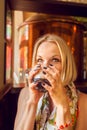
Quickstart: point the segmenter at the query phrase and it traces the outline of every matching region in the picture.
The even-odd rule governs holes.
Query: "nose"
[[[47,68],[49,66],[49,62],[46,60],[45,60],[42,65],[42,68]]]

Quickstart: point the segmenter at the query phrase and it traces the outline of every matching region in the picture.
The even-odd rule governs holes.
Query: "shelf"
[[[47,0],[49,1],[45,0],[44,1],[38,0],[6,0],[6,2],[8,2],[11,9],[12,10],[16,10],[23,11],[32,12],[43,13],[50,14],[61,15],[74,16],[87,17],[87,4],[72,2],[66,2],[54,0]]]

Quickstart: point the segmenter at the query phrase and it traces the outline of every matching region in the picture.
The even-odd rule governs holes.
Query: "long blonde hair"
[[[64,85],[67,85],[71,82],[75,81],[77,76],[77,72],[75,63],[74,58],[72,54],[70,49],[66,43],[61,37],[54,34],[46,34],[44,35],[37,40],[34,47],[33,54],[32,62],[32,66],[34,66],[36,62],[36,58],[37,52],[39,45],[46,41],[49,42],[53,42],[57,45],[60,52],[62,64],[62,70],[61,77],[63,81]]]

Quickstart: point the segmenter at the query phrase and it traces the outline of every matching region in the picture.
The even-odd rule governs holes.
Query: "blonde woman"
[[[73,56],[65,41],[60,37],[56,35],[52,34],[45,34],[45,35],[41,37],[36,41],[33,54],[32,63],[32,68],[30,72],[29,73],[29,80],[28,78],[29,85],[23,89],[22,90],[19,97],[18,103],[18,107],[16,117],[15,119],[14,130],[86,130],[87,128],[87,122],[86,124],[87,118],[87,95],[76,90],[76,88],[74,82],[76,79],[77,75],[76,68]]]

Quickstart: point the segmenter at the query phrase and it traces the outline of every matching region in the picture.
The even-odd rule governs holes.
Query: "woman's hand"
[[[58,69],[57,70],[55,66],[49,66],[51,67],[45,68],[43,69],[45,78],[50,82],[51,86],[47,85],[46,83],[44,84],[43,85],[44,88],[48,91],[50,96],[51,96],[52,100],[56,106],[60,104],[63,105],[65,104],[65,101],[67,105],[67,98],[68,100],[66,93],[65,88],[61,79],[61,73]]]
[[[36,65],[34,68],[33,67],[29,73],[29,94],[30,98],[28,98],[32,100],[31,101],[31,102],[36,103],[38,103],[38,101],[42,95],[44,93],[39,92],[41,91],[36,90],[36,87],[38,83],[37,82],[33,82],[33,79],[36,74],[40,71],[40,65]],[[29,101],[30,101],[30,100],[29,100]]]

